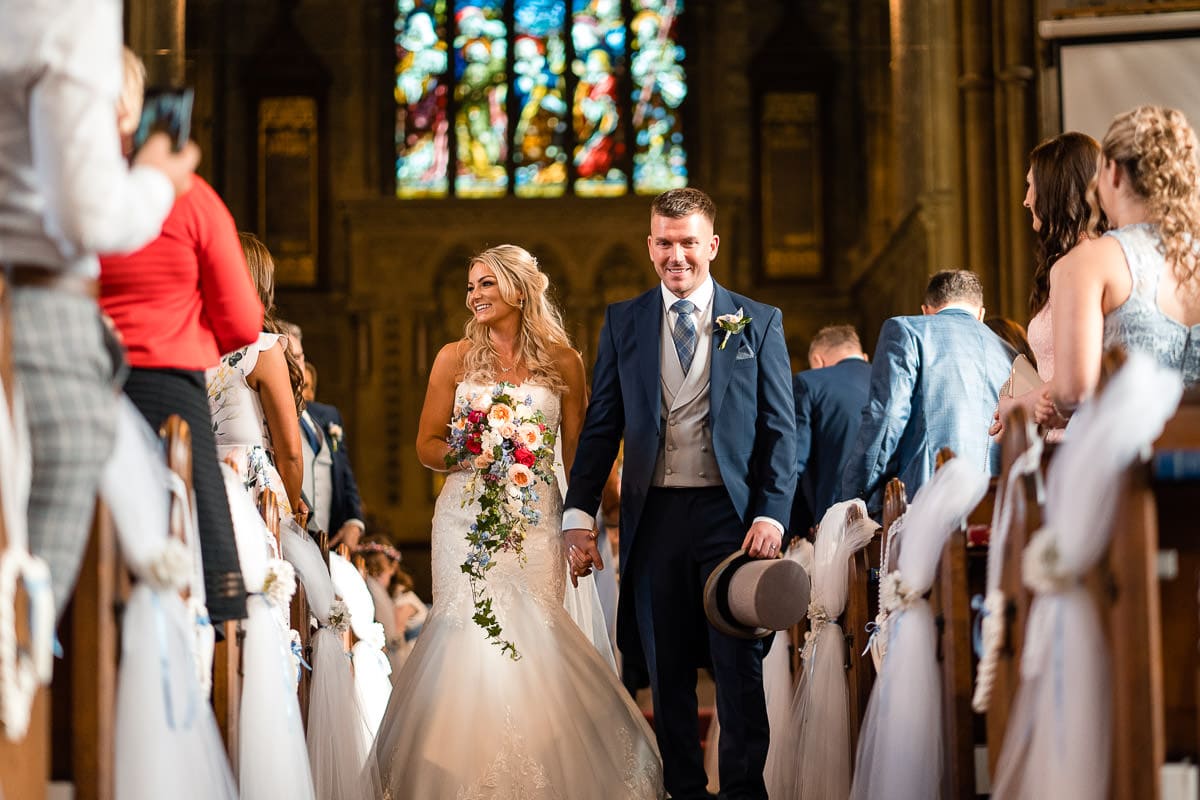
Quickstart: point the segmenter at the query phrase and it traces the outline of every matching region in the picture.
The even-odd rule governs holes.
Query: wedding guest
[[[412,576],[397,564],[392,576],[390,590],[393,601],[397,628],[403,640],[398,652],[398,662],[402,667],[411,652],[428,616],[429,608],[415,592]]]
[[[385,537],[374,534],[364,538],[356,549],[356,553],[363,556],[366,572],[365,582],[371,594],[375,609],[375,618],[384,628],[387,654],[392,667],[392,683],[396,681],[406,655],[405,640],[405,625],[407,618],[401,623],[398,607],[391,593],[393,578],[399,568],[402,557],[399,551],[394,548]]]
[[[843,476],[841,499],[863,497],[873,515],[882,509],[883,488],[892,477],[901,478],[911,498],[935,471],[937,452],[946,446],[959,457],[994,475],[999,473],[999,447],[993,447],[985,429],[993,414],[1001,388],[1008,378],[1015,353],[981,322],[984,316],[983,287],[975,273],[961,269],[937,272],[930,280],[922,306],[922,315],[894,317],[883,323],[873,361],[869,399],[862,413],[861,426]]]
[[[340,411],[334,406],[307,399],[299,417],[304,463],[303,493],[310,508],[310,527],[331,533],[330,546],[335,547],[342,543],[354,549],[365,529],[361,500],[345,440],[344,423]],[[286,323],[284,327],[288,332],[288,347],[306,375],[304,390],[314,398],[317,390],[317,370],[305,358],[301,328],[293,323]]]
[[[856,440],[869,392],[871,369],[857,332],[852,325],[832,325],[820,329],[810,344],[808,358],[810,369],[796,374],[792,380],[796,407],[797,449],[797,486],[789,529],[791,537],[806,536],[828,507],[838,501],[842,476],[846,460]]]
[[[1113,346],[1149,353],[1161,364],[1181,372],[1186,387],[1200,382],[1200,261],[1200,154],[1194,130],[1180,110],[1146,105],[1116,116],[1102,141],[1094,191],[1089,195],[1094,223],[1103,211],[1112,228],[1102,236],[1084,240],[1058,261],[1050,275],[1055,370],[1049,393],[1036,407],[1037,422],[1061,428],[1074,409],[1094,392],[1100,377],[1102,353]]]
[[[301,495],[303,467],[298,414],[303,405],[300,393],[303,372],[287,348],[286,337],[275,317],[274,294],[274,262],[266,246],[251,234],[241,233],[239,237],[248,268],[265,311],[262,331],[255,343],[222,357],[219,365],[207,371],[208,398],[219,456],[232,462],[255,499],[268,487],[275,495],[282,514],[292,514],[303,528],[309,510]]]
[[[1055,264],[1084,239],[1098,234],[1089,231],[1090,211],[1087,201],[1088,187],[1095,176],[1100,147],[1095,140],[1083,133],[1067,132],[1042,142],[1030,152],[1030,166],[1026,177],[1027,191],[1022,205],[1029,210],[1036,243],[1036,264],[1029,304],[1031,318],[1028,327],[1027,341],[1035,357],[1030,359],[1044,385],[1015,398],[1002,397],[990,433],[999,439],[1003,430],[1002,421],[1013,403],[1020,403],[1032,416],[1038,401],[1048,390],[1048,385],[1054,374],[1052,306],[1050,299],[1050,273]],[[1047,441],[1056,441],[1061,437],[1051,430]],[[1101,233],[1106,225],[1102,217],[1097,227]]]
[[[118,347],[101,321],[97,300],[98,253],[135,251],[157,237],[177,195],[187,190],[200,150],[190,142],[177,154],[165,133],[152,136],[135,156],[132,166],[122,157],[114,114],[121,90],[121,4],[116,0],[69,0],[60,3],[8,2],[0,13],[0,240],[0,262],[10,294],[13,365],[24,397],[33,470],[28,505],[29,550],[49,563],[56,610],[60,617],[74,585],[92,519],[101,470],[110,453],[115,431],[115,380],[123,365]]]
[[[200,176],[193,176],[191,187],[179,196],[157,239],[129,255],[101,257],[100,304],[121,337],[130,371],[123,390],[156,431],[172,413],[180,416],[189,424],[192,447],[192,468],[208,609],[213,623],[245,616],[245,598],[226,493],[219,469],[203,372],[218,363],[221,356],[254,342],[261,328],[263,309],[249,275],[232,216],[214,190]],[[138,57],[125,48],[125,88],[118,110],[118,124],[124,139],[138,126],[145,69]]]

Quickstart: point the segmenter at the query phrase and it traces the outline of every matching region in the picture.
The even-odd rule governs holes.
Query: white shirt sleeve
[[[595,525],[595,518],[591,515],[579,509],[573,508],[569,508],[564,511],[562,521],[562,527],[563,531],[574,529],[584,529],[590,531],[594,529]]]
[[[175,195],[171,182],[162,172],[146,166],[131,169],[122,157],[113,101],[95,87],[61,72],[51,71],[35,84],[30,100],[30,124],[33,167],[40,179],[45,201],[44,218],[47,232],[69,258],[91,253],[124,253],[139,249],[160,235],[163,222],[173,206]]]

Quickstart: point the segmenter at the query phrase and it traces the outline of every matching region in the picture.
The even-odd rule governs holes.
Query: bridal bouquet
[[[551,483],[556,433],[549,429],[542,411],[534,409],[532,397],[516,398],[514,385],[502,382],[491,388],[470,395],[454,408],[448,439],[450,449],[446,457],[447,467],[469,463],[471,474],[463,499],[464,506],[478,500],[479,513],[467,533],[468,555],[461,568],[470,580],[475,611],[473,620],[513,661],[521,658],[514,644],[504,639],[485,586],[486,573],[495,565],[497,554],[508,551],[523,559],[523,539],[528,526],[538,524],[536,482]]]

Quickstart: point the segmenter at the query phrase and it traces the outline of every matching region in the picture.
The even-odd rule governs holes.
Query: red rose
[[[472,454],[477,455],[482,452],[482,447],[480,437],[469,437],[466,442],[466,449]]]
[[[477,410],[473,410],[469,412],[467,419],[470,424],[476,425],[483,421],[485,417],[484,412]]]
[[[532,467],[536,460],[536,458],[531,451],[524,447],[519,447],[514,453],[514,457],[517,462],[527,467]]]

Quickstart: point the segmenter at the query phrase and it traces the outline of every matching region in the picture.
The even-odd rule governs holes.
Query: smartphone
[[[154,132],[165,132],[171,137],[174,151],[179,152],[189,140],[194,93],[191,88],[151,88],[146,91],[139,123],[133,137],[133,152],[137,151]]]

